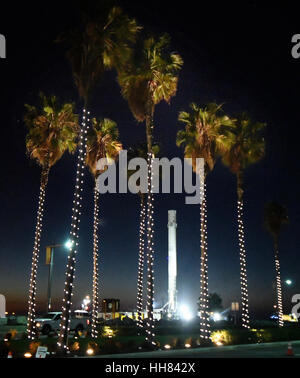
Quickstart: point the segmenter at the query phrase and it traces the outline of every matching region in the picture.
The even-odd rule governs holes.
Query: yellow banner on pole
[[[46,247],[46,265],[49,265],[51,262],[51,252],[52,248],[50,247]]]

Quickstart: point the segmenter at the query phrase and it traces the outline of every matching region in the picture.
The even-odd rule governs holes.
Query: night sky
[[[158,33],[168,32],[172,39],[172,49],[182,55],[185,64],[180,75],[178,93],[169,106],[163,103],[157,106],[155,117],[155,138],[162,144],[162,155],[170,158],[183,155],[174,143],[178,129],[178,112],[187,109],[191,101],[201,104],[212,101],[224,104],[224,109],[230,114],[246,110],[255,119],[269,124],[266,133],[267,151],[264,160],[245,171],[245,218],[250,312],[257,317],[271,314],[274,299],[275,266],[271,239],[263,227],[263,208],[266,201],[275,200],[288,207],[290,223],[282,232],[280,243],[282,279],[290,278],[295,282],[292,288],[284,287],[285,314],[291,310],[290,295],[300,292],[299,179],[298,151],[300,132],[299,92],[300,84],[300,61],[291,57],[291,37],[300,32],[296,8],[264,7],[253,1],[225,7],[213,2],[205,6],[199,1],[185,1],[177,4],[173,1],[120,1],[128,13],[133,16],[148,30]],[[24,103],[35,104],[39,90],[58,96],[61,100],[79,102],[63,47],[53,42],[60,32],[76,26],[80,14],[76,2],[54,2],[30,2],[2,11],[0,15],[0,33],[5,35],[7,42],[7,60],[0,59],[1,168],[0,185],[0,292],[7,297],[9,311],[25,313],[26,309],[40,176],[40,168],[25,155]],[[130,194],[108,194],[100,197],[100,296],[120,298],[123,309],[135,307],[137,268],[139,205],[139,196]],[[235,177],[219,163],[208,178],[208,239],[209,291],[220,293],[225,307],[240,298],[236,211],[236,190]],[[155,195],[155,302],[161,306],[167,299],[167,209],[177,209],[178,267],[178,290],[179,302],[194,306],[199,294],[200,251],[199,244],[199,205],[185,205],[184,195]],[[51,171],[47,189],[40,262],[38,273],[38,309],[44,311],[46,304],[47,268],[45,264],[45,245],[65,242],[68,237],[71,217],[76,159],[66,154]],[[95,90],[90,109],[93,116],[110,117],[118,123],[121,139],[125,148],[145,139],[145,127],[134,120],[116,82],[115,72],[108,72]],[[92,264],[93,180],[86,170],[79,251],[73,306],[78,307],[83,297],[91,292]],[[58,310],[63,294],[64,273],[67,254],[64,249],[57,249],[55,253],[54,282],[53,293],[55,306]]]

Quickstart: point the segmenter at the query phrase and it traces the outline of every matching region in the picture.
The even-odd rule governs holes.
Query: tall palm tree
[[[24,121],[28,129],[28,133],[26,137],[26,148],[28,155],[42,167],[37,219],[34,244],[31,269],[29,295],[28,306],[29,304],[27,330],[29,339],[34,339],[36,334],[35,326],[36,290],[36,280],[41,238],[46,186],[47,186],[49,173],[52,166],[61,158],[65,151],[74,152],[76,148],[76,138],[78,134],[79,128],[77,121],[77,116],[73,112],[73,104],[67,103],[60,106],[55,96],[47,97],[40,93],[41,103],[40,107],[26,105],[27,111],[24,117]]]
[[[196,164],[196,158],[204,158],[204,177],[200,178],[202,193],[202,197],[200,209],[201,229],[200,228],[201,244],[201,269],[200,292],[199,304],[200,308],[200,336],[204,342],[209,340],[210,336],[210,329],[208,307],[209,303],[208,284],[207,259],[207,216],[206,181],[207,174],[213,170],[218,156],[226,147],[221,130],[231,125],[232,122],[229,117],[223,114],[221,105],[211,103],[204,107],[200,107],[194,103],[190,104],[191,112],[180,112],[178,120],[185,124],[185,129],[178,132],[177,137],[177,146],[184,146],[184,157],[192,159],[193,169],[196,174],[200,174]]]
[[[265,151],[265,142],[262,133],[265,128],[266,124],[258,122],[253,122],[247,114],[244,113],[234,120],[233,127],[227,130],[226,137],[227,142],[230,147],[226,151],[222,156],[222,160],[225,166],[228,166],[232,173],[236,174],[237,182],[237,206],[238,228],[239,245],[240,267],[241,294],[242,308],[242,327],[249,328],[249,316],[248,291],[246,257],[245,240],[244,232],[243,211],[244,203],[243,199],[244,193],[244,173],[246,168],[263,158]]]
[[[92,128],[88,133],[86,162],[95,181],[94,188],[94,214],[93,237],[93,284],[92,307],[92,331],[91,336],[96,339],[98,333],[97,328],[97,319],[99,307],[99,289],[98,266],[98,236],[99,214],[99,192],[97,188],[97,179],[101,173],[102,173],[107,169],[107,165],[100,168],[97,164],[100,159],[104,158],[116,160],[121,149],[122,151],[122,144],[118,141],[119,135],[117,125],[114,121],[105,118],[100,120],[93,118],[92,121]]]
[[[145,238],[146,216],[146,210],[145,195],[142,191],[138,193],[140,200],[140,211],[139,240],[139,245],[138,266],[137,289],[137,324],[140,329],[144,328],[143,327],[143,319],[142,315],[143,311],[143,302],[144,280],[144,267],[145,257],[144,253],[145,249]],[[147,144],[142,143],[138,146],[129,148],[128,153],[128,158],[131,159],[138,157],[147,160]],[[158,144],[153,144],[152,148],[155,156],[159,153],[160,148]],[[134,170],[128,170],[128,179],[136,172]]]
[[[283,309],[282,296],[281,277],[280,271],[279,252],[279,244],[278,242],[280,233],[283,225],[288,223],[287,209],[283,206],[275,202],[271,202],[266,205],[264,211],[264,222],[266,227],[273,239],[275,256],[276,280],[277,303],[278,319],[278,323],[281,328],[284,324],[283,319]]]
[[[153,135],[154,125],[153,120],[156,105],[162,101],[169,103],[172,97],[176,95],[178,80],[178,73],[183,64],[182,59],[179,54],[170,52],[170,42],[169,38],[166,34],[158,38],[151,37],[144,40],[140,40],[130,58],[122,69],[118,71],[118,79],[123,97],[127,100],[129,106],[133,114],[137,121],[146,123],[146,128],[148,175],[147,204],[147,291],[147,311],[146,334],[146,340],[150,345],[155,344],[154,339],[155,335],[154,330],[153,306],[154,292],[154,275],[153,271],[154,259],[154,235],[153,202],[154,200],[152,190],[152,163],[154,156],[152,145],[153,145]]]
[[[68,348],[68,338],[74,281],[76,259],[75,259],[78,247],[79,235],[80,212],[82,199],[82,189],[86,156],[86,145],[90,119],[90,113],[87,109],[90,99],[92,91],[103,75],[106,69],[114,67],[120,67],[123,61],[127,60],[131,50],[130,45],[135,41],[136,35],[140,29],[135,20],[131,19],[118,7],[108,8],[105,5],[102,10],[98,10],[91,14],[84,14],[84,20],[82,28],[68,33],[60,37],[58,41],[64,41],[68,43],[67,56],[71,64],[74,80],[77,87],[80,98],[83,103],[83,112],[81,128],[79,140],[79,147],[74,195],[74,205],[72,211],[72,215],[70,237],[71,244],[66,271],[66,277],[62,310],[62,317],[58,342],[57,344],[61,351],[66,351]]]

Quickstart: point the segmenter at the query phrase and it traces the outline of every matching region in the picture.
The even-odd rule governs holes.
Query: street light
[[[287,279],[286,278],[285,283],[290,286],[291,284],[292,286],[292,282],[293,283],[291,279]]]
[[[69,240],[66,241],[64,245],[65,247],[66,248],[70,250],[73,244],[73,241],[69,239]]]
[[[49,265],[48,275],[48,279],[47,300],[47,313],[50,311],[51,307],[51,292],[52,282],[53,270],[54,250],[55,248],[64,247],[68,249],[70,249],[73,243],[70,239],[64,244],[58,244],[46,246],[46,265]]]

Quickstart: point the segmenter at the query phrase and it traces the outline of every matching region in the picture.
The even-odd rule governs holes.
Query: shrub
[[[34,355],[36,354],[37,349],[41,344],[40,342],[36,342],[34,341],[29,344],[29,349],[31,354]]]
[[[117,353],[120,347],[120,343],[119,342],[117,346],[117,344],[113,339],[109,339],[105,341],[102,346],[101,351],[102,354],[110,354]]]
[[[232,343],[232,338],[229,330],[219,330],[211,333],[211,338],[212,342],[216,345],[228,345]]]

